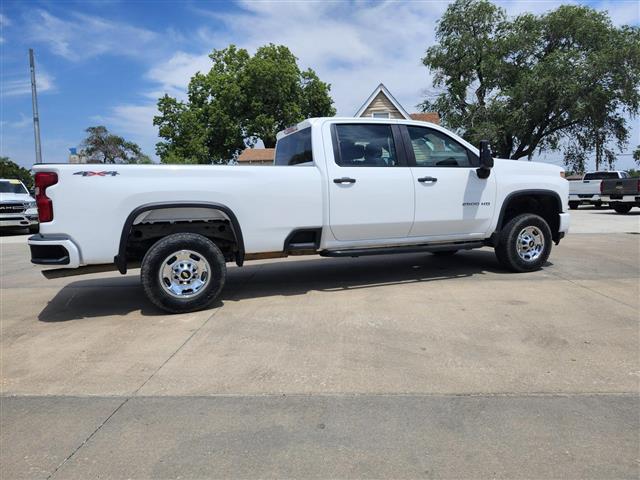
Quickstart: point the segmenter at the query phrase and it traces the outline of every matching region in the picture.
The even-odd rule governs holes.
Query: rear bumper
[[[603,198],[598,194],[569,194],[569,201],[573,201],[585,203],[597,203],[603,201]]]
[[[54,235],[46,236],[39,234],[31,236],[28,241],[31,252],[31,262],[40,265],[56,265],[63,266],[67,268],[76,268],[80,266],[80,253],[78,248],[72,240],[67,237]]]
[[[636,204],[640,203],[640,195],[603,195],[602,197],[603,201],[610,203],[631,203]]]

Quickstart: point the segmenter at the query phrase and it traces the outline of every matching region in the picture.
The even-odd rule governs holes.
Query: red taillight
[[[53,185],[58,182],[58,177],[56,173],[50,172],[37,172],[35,175],[35,195],[38,211],[38,215],[40,223],[53,221],[53,207],[52,200],[46,196],[46,188]]]

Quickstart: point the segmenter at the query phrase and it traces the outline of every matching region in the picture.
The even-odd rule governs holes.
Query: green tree
[[[197,163],[204,164],[224,162],[230,159],[247,146],[253,146],[260,139],[267,148],[275,146],[277,132],[308,117],[334,115],[333,101],[329,95],[330,85],[321,81],[313,70],[300,71],[296,58],[286,46],[270,44],[259,48],[253,57],[244,49],[239,49],[233,45],[221,50],[214,50],[211,55],[212,67],[208,73],[195,73],[189,84],[187,101],[181,101],[166,95],[158,100],[159,115],[154,118],[154,125],[159,126],[159,135],[165,140],[158,143],[156,150],[164,163]]]
[[[587,151],[596,150],[597,159],[610,158],[606,146],[611,141],[622,147],[628,139],[627,114],[636,115],[640,104],[640,30],[636,27],[614,27],[607,15],[587,7],[565,5],[543,15],[524,14],[509,20],[504,11],[487,0],[456,0],[446,10],[439,22],[436,34],[438,43],[427,50],[423,62],[434,74],[434,85],[444,91],[421,104],[424,110],[439,111],[445,125],[458,131],[468,140],[476,144],[482,138],[490,139],[497,156],[516,159],[530,156],[537,150],[558,150],[565,137],[573,139],[576,147]]]
[[[583,174],[585,172],[587,164],[587,154],[585,150],[578,145],[572,143],[565,149],[563,158],[565,166],[573,173],[579,174]]]
[[[152,163],[149,157],[143,153],[138,145],[119,136],[111,134],[104,125],[86,128],[87,137],[83,141],[81,145],[81,155],[86,156],[89,163],[133,163],[141,164]]]
[[[632,155],[635,162],[639,165],[640,165],[640,145],[638,145],[634,151]]]
[[[7,179],[16,179],[21,180],[28,189],[33,189],[33,177],[30,172],[30,171],[18,165],[7,157],[0,157],[0,178]]]

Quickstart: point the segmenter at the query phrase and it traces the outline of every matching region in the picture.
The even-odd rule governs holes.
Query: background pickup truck
[[[640,206],[640,178],[623,178],[621,179],[604,180],[601,184],[601,198],[608,203],[617,213],[624,214],[628,213],[634,206]]]
[[[600,195],[600,184],[605,179],[611,179],[630,178],[626,172],[618,171],[597,171],[585,173],[581,180],[569,180],[569,205],[570,209],[577,209],[582,204],[590,204],[598,208],[602,207],[603,202]]]
[[[466,249],[492,246],[501,265],[514,272],[538,270],[547,260],[553,242],[558,243],[568,230],[568,183],[556,165],[493,159],[486,141],[477,148],[439,126],[415,121],[342,118],[319,118],[307,120],[278,134],[274,166],[118,165],[35,165],[41,233],[29,238],[33,263],[89,272],[115,267],[123,274],[131,267],[141,265],[141,279],[145,292],[154,304],[170,312],[192,311],[210,306],[224,287],[227,261],[241,266],[245,261],[299,254],[314,254],[336,257],[424,251],[447,255]],[[44,273],[50,277],[67,273],[57,270]]]
[[[36,203],[25,186],[20,180],[14,179],[0,179],[0,228],[4,229],[13,228],[28,228],[31,234],[38,231],[38,215],[36,207]]]

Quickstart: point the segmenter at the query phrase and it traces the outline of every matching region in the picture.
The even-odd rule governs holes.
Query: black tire
[[[39,225],[31,225],[33,226],[29,226],[28,229],[30,234],[37,234],[39,231]]]
[[[432,252],[433,254],[437,256],[444,257],[452,256],[458,252],[457,248],[452,250],[448,250],[436,251]]]
[[[632,205],[618,203],[613,205],[613,209],[619,214],[625,214],[629,213],[632,208]]]
[[[551,231],[546,221],[540,216],[533,214],[521,214],[510,220],[501,230],[498,236],[498,240],[495,250],[496,256],[501,265],[507,269],[514,272],[526,272],[538,270],[544,265],[550,254],[552,246],[552,238]],[[534,233],[536,232],[542,237],[543,241],[539,254],[530,260],[523,259],[518,252],[518,236],[527,228],[531,228]]]
[[[599,209],[598,210],[603,208],[603,202],[601,201],[596,201],[594,204],[595,209]]]
[[[224,256],[218,247],[211,241],[202,235],[190,233],[176,233],[161,239],[150,248],[144,257],[141,267],[141,280],[145,293],[151,302],[158,307],[170,313],[185,313],[205,309],[215,301],[224,286],[226,278],[226,264]],[[209,268],[195,271],[199,275],[208,270],[204,283],[199,291],[186,292],[181,299],[177,294],[171,294],[168,290],[170,283],[165,287],[160,277],[166,262],[169,256],[184,250],[192,251],[196,255],[184,261],[189,262],[201,262],[205,260]],[[194,274],[193,279],[197,280],[198,276]],[[171,263],[167,262],[167,266],[171,267]],[[176,280],[180,283],[180,279],[176,276]],[[180,286],[178,288],[188,288]]]
[[[571,201],[570,201],[569,204],[569,208],[573,210],[579,209],[578,208],[581,202]]]

